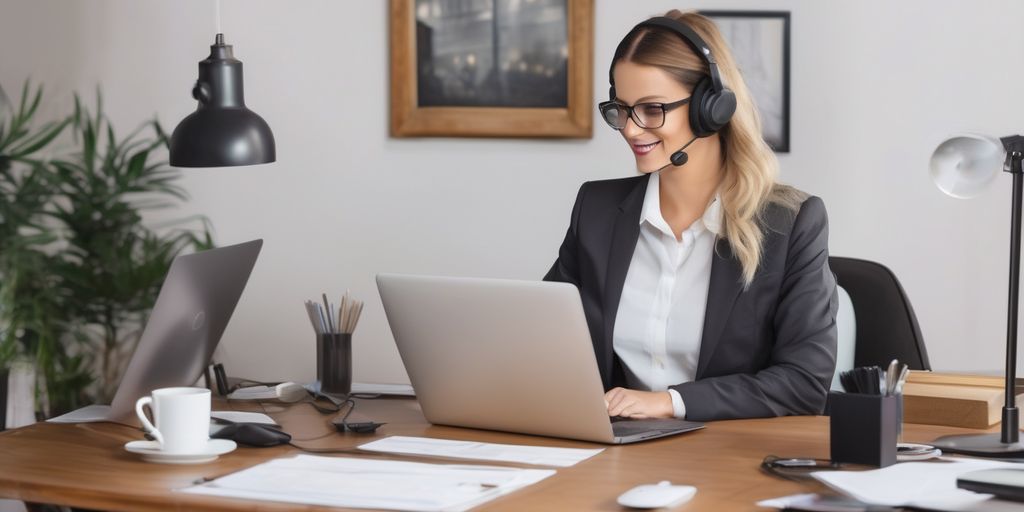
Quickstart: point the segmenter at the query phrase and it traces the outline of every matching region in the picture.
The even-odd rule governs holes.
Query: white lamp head
[[[982,135],[966,134],[953,137],[941,143],[936,149],[930,159],[930,174],[937,187],[949,196],[964,199],[974,197],[980,194],[1003,168],[1005,153],[1003,145],[996,139]]]

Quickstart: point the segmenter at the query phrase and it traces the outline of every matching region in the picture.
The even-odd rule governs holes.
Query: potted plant
[[[70,123],[69,119],[37,124],[35,117],[42,99],[42,87],[34,88],[26,81],[23,87],[20,102],[15,107],[0,87],[0,377],[5,391],[0,394],[0,413],[6,413],[7,368],[16,357],[27,356],[39,359],[53,359],[52,351],[60,330],[60,320],[55,318],[57,312],[53,278],[49,278],[49,265],[52,257],[44,249],[57,239],[45,224],[43,211],[52,198],[49,182],[51,168],[45,156],[46,149]]]
[[[60,200],[51,205],[51,216],[57,221],[59,237],[66,243],[55,266],[62,283],[62,305],[75,323],[70,328],[81,350],[94,356],[92,367],[97,383],[90,398],[105,402],[112,399],[121,375],[142,334],[143,327],[172,261],[176,255],[187,249],[200,250],[213,247],[205,217],[188,218],[168,223],[158,230],[143,223],[143,211],[174,207],[188,198],[186,192],[176,183],[181,174],[154,156],[167,147],[167,137],[156,120],[146,124],[122,139],[116,137],[114,129],[103,115],[101,98],[97,95],[97,111],[93,114],[76,99],[71,129],[79,149],[68,157],[55,160],[53,185]],[[190,223],[199,223],[198,229],[181,229]]]
[[[181,175],[158,157],[167,145],[167,137],[155,120],[120,139],[104,114],[99,93],[93,113],[76,96],[74,112],[65,119],[44,125],[25,136],[34,142],[11,145],[21,151],[6,150],[0,133],[0,174],[7,156],[11,184],[0,188],[0,232],[0,357],[10,358],[17,354],[31,357],[40,376],[44,415],[58,414],[91,402],[110,402],[122,371],[140,338],[143,326],[173,259],[184,250],[210,248],[213,244],[205,217],[186,218],[155,228],[143,221],[145,211],[176,206],[188,197],[176,182]],[[65,130],[70,131],[72,148],[50,160],[30,159],[22,155],[25,149],[41,150]],[[41,94],[26,102],[27,84],[19,110],[11,116],[10,125],[29,126]],[[9,218],[3,207],[17,214]]]

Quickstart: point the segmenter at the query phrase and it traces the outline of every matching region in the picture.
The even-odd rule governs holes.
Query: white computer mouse
[[[275,391],[278,400],[288,403],[296,402],[305,398],[308,396],[307,390],[302,386],[293,382],[283,382],[275,386]]]
[[[620,495],[617,500],[620,505],[633,508],[650,508],[673,507],[689,501],[697,492],[696,487],[684,485],[673,485],[668,481],[663,481],[655,485],[650,484],[637,486]]]

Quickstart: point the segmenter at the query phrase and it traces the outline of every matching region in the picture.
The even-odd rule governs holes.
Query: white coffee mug
[[[206,449],[209,439],[209,427],[211,407],[211,394],[209,389],[192,387],[175,387],[154,390],[151,396],[142,397],[136,403],[136,412],[145,429],[161,446],[161,450],[170,453],[199,453]],[[149,405],[153,412],[154,422],[150,422],[143,409],[144,405]]]

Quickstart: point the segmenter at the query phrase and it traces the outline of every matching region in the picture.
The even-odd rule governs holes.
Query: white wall
[[[223,30],[245,67],[247,104],[269,121],[277,139],[278,163],[260,167],[186,171],[185,184],[193,198],[181,215],[197,212],[209,215],[222,245],[262,236],[267,244],[218,352],[231,373],[255,378],[310,380],[314,373],[314,340],[300,301],[347,288],[368,302],[355,342],[356,380],[401,382],[407,379],[389,333],[373,280],[377,272],[388,271],[537,279],[554,259],[580,182],[633,174],[632,156],[614,133],[595,122],[594,138],[581,141],[416,139],[388,138],[387,14],[384,0],[318,1],[223,0]],[[1010,1],[859,0],[695,1],[596,1],[595,97],[605,95],[607,63],[620,37],[640,19],[672,8],[773,9],[792,10],[792,153],[781,155],[784,180],[824,198],[830,212],[832,254],[880,260],[896,271],[913,301],[936,369],[1000,371],[1004,344],[1009,178],[1002,176],[987,194],[970,202],[947,198],[931,185],[927,172],[929,154],[946,135],[968,129],[1000,136],[1021,131],[1022,107],[1012,103],[1024,73],[1017,64],[1024,37],[1016,22],[1024,16],[1024,3]],[[15,93],[27,76],[46,84],[52,113],[68,107],[72,90],[88,96],[102,84],[108,113],[122,133],[156,114],[169,130],[195,107],[188,93],[213,37],[213,5],[209,0],[0,0],[0,83]]]

